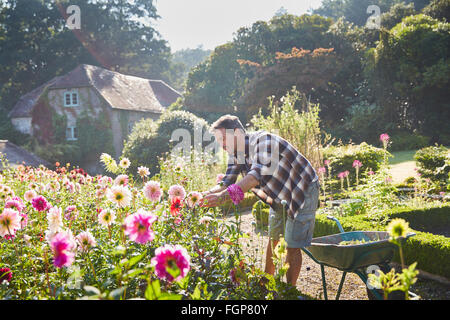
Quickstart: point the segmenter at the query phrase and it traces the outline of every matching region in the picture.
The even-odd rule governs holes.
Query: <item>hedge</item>
[[[408,239],[403,246],[403,250],[406,264],[411,264],[416,261],[418,269],[448,278],[450,278],[450,238],[416,230],[413,228],[431,227],[441,225],[450,225],[450,205],[445,205],[441,207],[435,207],[423,209],[405,208],[398,208],[390,210],[385,214],[390,218],[402,218],[409,222],[411,228],[416,235]],[[345,231],[355,231],[359,230],[372,231],[385,231],[386,227],[369,220],[365,215],[337,217]],[[327,219],[326,214],[317,214],[316,219],[314,237],[324,236],[339,233],[339,229],[334,221]],[[398,250],[393,260],[400,263]]]

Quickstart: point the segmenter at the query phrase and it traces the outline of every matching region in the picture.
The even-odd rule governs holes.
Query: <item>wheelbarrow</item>
[[[388,232],[378,231],[359,231],[345,232],[338,219],[332,216],[327,216],[328,219],[335,221],[341,233],[321,237],[313,238],[310,246],[301,249],[314,261],[320,265],[323,289],[324,293],[324,299],[328,300],[325,275],[324,266],[335,268],[343,272],[336,296],[336,300],[338,300],[345,280],[346,274],[350,272],[357,274],[366,285],[369,298],[384,299],[380,290],[367,285],[368,283],[368,274],[379,269],[385,272],[389,271],[389,263],[392,259],[396,250],[398,249],[396,244],[390,242],[390,237]],[[358,239],[361,243],[347,245],[339,245],[343,241],[354,241]],[[416,234],[414,233],[408,233],[405,237],[400,239],[400,242]],[[411,291],[410,295],[415,296]]]

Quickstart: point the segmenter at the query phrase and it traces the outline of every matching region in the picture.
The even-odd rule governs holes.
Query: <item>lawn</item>
[[[407,150],[405,151],[392,152],[394,157],[389,159],[390,168],[390,172],[392,175],[394,183],[400,183],[404,181],[407,177],[414,176],[415,174],[414,168],[417,166],[414,160],[414,156],[417,150]]]

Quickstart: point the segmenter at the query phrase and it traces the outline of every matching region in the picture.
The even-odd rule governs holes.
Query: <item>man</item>
[[[235,184],[240,187],[244,193],[249,190],[253,191],[261,200],[270,205],[269,226],[269,235],[270,239],[267,247],[265,272],[273,275],[275,270],[272,258],[272,250],[277,244],[283,233],[287,246],[287,253],[286,262],[290,264],[287,273],[287,282],[295,286],[300,272],[302,261],[301,247],[309,246],[311,242],[315,220],[315,212],[318,206],[319,188],[318,176],[308,160],[288,142],[277,135],[262,131],[248,134],[237,117],[229,115],[224,115],[211,126],[216,140],[229,155],[229,161],[226,173],[222,180],[222,185],[218,185],[210,190],[203,193],[204,197],[203,202],[205,206],[216,206],[230,198],[227,187],[235,183],[239,174],[243,173],[244,178]],[[282,215],[288,216],[286,221]]]

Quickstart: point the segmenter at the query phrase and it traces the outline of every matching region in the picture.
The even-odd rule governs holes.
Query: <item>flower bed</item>
[[[185,189],[184,179],[168,187],[161,187],[162,176],[148,181],[148,169],[138,168],[142,181],[135,181],[127,171],[130,164],[125,158],[117,164],[105,154],[104,161],[117,171],[114,178],[106,176],[90,176],[82,170],[59,167],[54,171],[43,168],[32,168],[20,166],[16,169],[6,168],[0,175],[0,296],[4,299],[75,299],[79,298],[126,299],[134,298],[157,299],[294,299],[300,295],[297,289],[285,283],[282,273],[277,271],[273,277],[257,269],[252,257],[247,256],[239,245],[239,239],[246,236],[241,230],[239,218],[231,224],[223,222],[221,210],[199,207],[201,194],[195,190]],[[247,196],[238,206],[248,206],[245,201],[254,202],[255,198]],[[237,213],[237,207],[231,204],[230,211]]]

